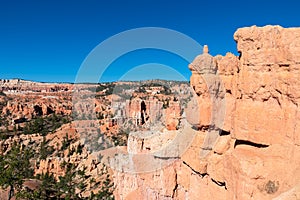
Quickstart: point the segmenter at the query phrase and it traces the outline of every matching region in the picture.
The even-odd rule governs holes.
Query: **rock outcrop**
[[[26,117],[24,118],[30,119],[34,116],[45,116],[53,113],[65,115],[70,115],[72,106],[70,102],[64,101],[66,100],[55,98],[51,99],[37,98],[39,97],[35,98],[29,99],[22,100],[24,99],[20,99],[16,101],[10,102],[12,101],[8,101],[6,106],[2,109],[2,114],[7,115],[11,115],[16,117],[21,116]]]
[[[147,123],[152,123],[152,124],[158,121],[162,114],[161,112],[161,108],[163,103],[159,101],[156,99],[152,98],[148,100],[143,100],[139,98],[137,98],[130,100],[126,100],[126,109],[125,107],[126,118],[131,119],[134,124],[137,125],[143,125]]]
[[[169,104],[168,109],[167,107],[164,114],[165,118],[165,125],[168,130],[178,130],[178,126],[180,125],[181,113],[181,107],[179,102],[177,101],[170,101]]]
[[[189,66],[192,72],[191,85],[195,92],[196,100],[190,103],[190,108],[186,110],[187,119],[196,129],[193,140],[188,149],[170,165],[164,167],[154,172],[129,174],[119,171],[115,171],[116,195],[117,199],[230,199],[286,199],[299,197],[300,163],[300,114],[298,106],[300,99],[300,28],[283,28],[279,26],[272,26],[258,27],[239,28],[234,35],[240,57],[229,53],[224,56],[210,56],[206,45],[202,55],[198,56]],[[136,150],[137,154],[144,153]]]

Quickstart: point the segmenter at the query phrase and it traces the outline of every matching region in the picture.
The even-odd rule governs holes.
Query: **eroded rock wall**
[[[231,199],[269,199],[285,197],[287,199],[292,196],[296,200],[299,196],[300,168],[300,114],[298,106],[300,97],[300,28],[283,28],[279,26],[272,26],[258,27],[239,28],[234,35],[240,57],[229,53],[224,56],[209,56],[208,47],[204,48],[203,54],[198,56],[189,66],[192,72],[191,85],[195,92],[196,100],[187,110],[187,119],[196,129],[193,141],[184,154],[170,165],[155,172],[139,174],[128,174],[120,172],[115,173],[117,199]]]

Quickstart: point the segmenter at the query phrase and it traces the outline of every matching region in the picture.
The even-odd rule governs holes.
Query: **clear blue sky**
[[[246,1],[218,1],[210,0],[204,1],[196,0],[192,1],[160,0],[134,0],[130,1],[122,0],[50,0],[25,0],[0,0],[0,78],[19,78],[39,81],[58,82],[73,82],[81,64],[90,51],[101,42],[113,35],[129,29],[141,27],[164,27],[179,31],[193,38],[201,44],[208,44],[212,55],[223,54],[229,51],[236,54],[236,45],[233,39],[233,34],[238,27],[257,25],[278,24],[285,27],[291,27],[300,26],[299,1],[250,0]],[[158,52],[149,50],[132,53],[117,60],[105,74],[104,81],[115,80],[123,76],[129,66],[156,62],[173,67],[188,79],[189,75],[186,62],[171,55],[163,52]]]

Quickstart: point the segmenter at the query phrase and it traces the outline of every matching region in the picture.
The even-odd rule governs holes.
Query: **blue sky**
[[[291,27],[300,26],[299,1],[273,1],[269,0],[261,1],[257,0],[241,1],[217,1],[209,0],[205,1],[195,0],[176,1],[166,0],[134,0],[130,1],[120,0],[75,0],[71,1],[55,0],[34,0],[20,1],[12,0],[8,1],[0,0],[0,78],[19,78],[39,81],[54,82],[74,82],[78,71],[86,56],[101,42],[114,35],[126,30],[141,27],[162,27],[175,30],[187,35],[203,45],[208,44],[211,55],[224,54],[229,51],[237,54],[236,45],[233,39],[233,33],[240,27],[255,25],[261,26],[269,24],[278,24],[285,27]],[[176,70],[188,80],[190,73],[187,67],[188,62],[177,56],[162,51],[148,50],[132,52],[122,56],[111,65],[103,75],[101,81],[114,81],[126,76],[127,71],[132,72],[130,76],[135,77],[133,67],[139,65],[149,67],[148,63],[156,63],[168,66]],[[154,78],[159,68],[153,66],[153,72],[148,70],[145,78],[137,70],[136,75],[144,79],[148,77]],[[159,78],[163,75],[168,79],[173,79],[169,72],[161,70]]]

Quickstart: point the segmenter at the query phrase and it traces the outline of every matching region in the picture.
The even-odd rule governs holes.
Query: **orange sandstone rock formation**
[[[192,143],[183,155],[175,160],[172,164],[154,172],[135,174],[115,172],[116,194],[117,199],[242,199],[299,199],[300,169],[300,114],[298,106],[300,101],[300,28],[283,28],[279,26],[271,26],[259,27],[253,26],[251,27],[238,29],[234,35],[240,57],[229,53],[224,56],[210,56],[207,45],[202,53],[188,66],[192,72],[191,85],[196,94],[196,102],[190,104],[190,108],[186,110],[187,119],[197,130]]]

